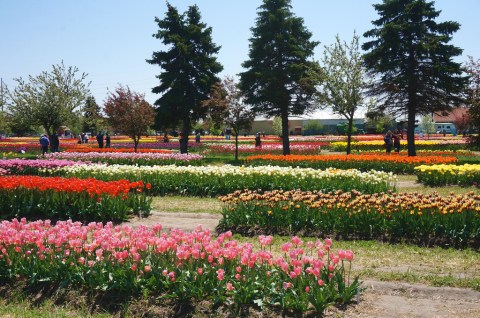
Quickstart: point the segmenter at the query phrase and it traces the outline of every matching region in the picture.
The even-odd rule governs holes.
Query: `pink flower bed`
[[[313,308],[320,312],[333,303],[347,303],[357,294],[359,283],[357,279],[350,280],[349,272],[354,253],[347,250],[332,251],[332,240],[303,242],[300,238],[294,237],[282,246],[282,256],[275,255],[270,251],[273,241],[272,236],[259,236],[259,250],[249,243],[241,243],[233,239],[230,232],[213,237],[210,232],[199,227],[189,234],[176,229],[163,233],[161,224],[150,227],[140,226],[135,229],[128,226],[115,226],[111,224],[91,223],[85,226],[78,222],[62,221],[52,225],[48,220],[29,223],[24,219],[20,220],[0,222],[0,279],[26,280],[30,285],[47,280],[53,284],[64,284],[104,290],[127,291],[133,293],[148,292],[182,301],[186,299],[214,299],[224,304],[230,303],[234,306],[280,302],[282,309],[304,312]]]

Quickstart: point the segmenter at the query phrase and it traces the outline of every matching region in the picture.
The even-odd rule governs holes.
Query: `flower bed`
[[[50,159],[61,159],[81,161],[95,162],[112,164],[133,165],[168,165],[172,164],[179,165],[185,165],[200,164],[202,159],[205,158],[201,155],[195,154],[163,153],[149,153],[117,152],[119,153],[111,152],[60,152],[47,154],[43,158]]]
[[[134,149],[120,148],[82,148],[78,147],[75,149],[67,149],[66,152],[88,153],[94,152],[99,153],[134,153]],[[159,149],[139,148],[141,149],[137,149],[137,153],[161,153],[168,154],[172,153],[172,150],[164,149]]]
[[[255,155],[249,156],[244,160],[247,164],[256,166],[261,165],[272,165],[308,167],[318,169],[324,169],[330,167],[341,169],[358,169],[362,171],[377,170],[398,173],[413,173],[415,166],[423,164],[454,163],[458,161],[457,157],[438,156],[420,156],[410,157],[394,155],[375,154],[367,155],[359,155],[290,155],[286,156],[276,155]]]
[[[462,186],[480,186],[480,164],[466,164],[464,165],[437,165],[429,166],[423,165],[415,168],[415,172],[418,181],[426,185],[431,186],[459,185]]]
[[[340,189],[345,191],[356,189],[366,193],[373,193],[393,189],[394,176],[390,173],[372,171],[368,172],[361,172],[355,169],[347,170],[330,169],[322,170],[272,166],[252,167],[240,167],[228,165],[218,166],[140,166],[114,165],[110,166],[97,164],[66,167],[55,169],[44,169],[44,173],[85,178],[92,177],[103,180],[114,180],[118,179],[139,180],[150,183],[152,187],[150,194],[169,194],[212,196],[229,193],[241,189],[260,189],[264,190],[285,189],[319,190],[330,191]]]
[[[446,140],[415,140],[415,146],[416,150],[460,150],[466,148],[465,144],[465,140],[459,139],[448,139]],[[385,144],[382,137],[382,140],[363,141],[355,142],[351,142],[351,151],[373,151],[383,149],[385,149]],[[341,141],[339,142],[333,142],[330,144],[332,151],[346,152],[347,142]],[[406,150],[407,144],[407,140],[401,140],[401,148]]]
[[[268,250],[272,244],[272,237],[258,237],[262,249],[254,250],[252,244],[234,241],[230,232],[221,234],[216,238],[200,228],[189,234],[175,229],[169,233],[161,232],[161,225],[154,225],[151,229],[141,225],[137,230],[127,226],[115,227],[109,224],[92,223],[87,226],[71,222],[59,222],[54,226],[48,221],[29,222],[15,220],[11,222],[4,221],[0,225],[0,278],[6,281],[24,280],[29,288],[47,280],[52,285],[79,287],[95,290],[122,292],[137,296],[148,294],[156,296],[160,299],[172,299],[179,302],[210,300],[214,306],[226,305],[230,307],[234,315],[238,315],[243,306],[271,307],[300,314],[314,309],[319,316],[329,306],[335,304],[347,304],[356,296],[359,289],[358,277],[350,279],[350,271],[354,255],[352,251],[344,250],[332,251],[332,240],[305,242],[296,237],[282,247],[284,256],[275,256]]]
[[[0,176],[0,219],[7,219],[18,217],[64,219],[70,219],[86,221],[99,220],[124,221],[133,213],[137,214],[148,215],[150,211],[150,205],[151,199],[140,193],[144,188],[144,182],[133,182],[122,180],[106,182],[93,179],[86,179],[51,177],[27,176]],[[151,187],[147,183],[147,188]]]
[[[436,193],[425,195],[414,193],[392,193],[362,194],[356,191],[327,193],[292,191],[277,191],[261,193],[246,191],[239,191],[220,198],[224,202],[223,217],[218,228],[222,230],[228,229],[235,232],[250,233],[253,229],[256,233],[281,234],[289,234],[302,233],[307,236],[329,236],[347,239],[385,240],[391,242],[399,242],[404,241],[424,245],[433,245],[480,248],[480,196],[472,194],[441,196]]]
[[[40,149],[39,145],[36,145],[28,143],[17,143],[3,142],[4,141],[0,142],[0,153],[6,152],[5,153],[11,152],[16,153],[20,153],[23,149],[23,152],[32,151],[37,151]]]
[[[251,154],[255,153],[260,154],[283,154],[283,145],[279,143],[264,143],[260,149],[253,144],[239,144],[239,153],[244,154]],[[298,154],[317,154],[320,152],[321,148],[327,146],[329,142],[308,142],[310,143],[302,142],[294,143],[290,144],[290,149],[293,153]],[[204,151],[211,153],[230,153],[230,154],[235,152],[235,144],[207,144],[207,149]]]
[[[5,169],[9,174],[24,175],[34,175],[38,174],[38,169],[55,169],[53,168],[85,164],[82,162],[78,162],[70,160],[46,160],[40,159],[36,160],[26,159],[9,159],[7,160],[0,160],[0,168]]]
[[[155,142],[151,141],[153,142],[140,142],[138,145],[138,149],[153,149],[151,148],[160,149],[180,149],[180,143],[177,141],[171,141],[166,143],[162,142]],[[126,142],[122,143],[118,142],[115,142],[111,144],[112,148],[121,149],[132,149],[134,148],[134,144],[130,142]],[[193,149],[202,146],[202,143],[200,143],[190,142],[192,141],[188,142],[188,147],[189,149]]]

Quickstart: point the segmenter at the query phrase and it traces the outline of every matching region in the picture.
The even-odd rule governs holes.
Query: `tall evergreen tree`
[[[459,29],[460,25],[456,22],[449,21],[440,23],[434,21],[440,15],[440,11],[435,10],[433,1],[419,0],[383,0],[383,4],[373,5],[381,18],[372,22],[375,28],[364,33],[365,37],[374,39],[363,44],[362,48],[368,52],[364,56],[365,64],[370,73],[376,80],[371,87],[370,93],[379,97],[381,108],[389,110],[396,117],[407,114],[407,128],[408,156],[416,155],[414,139],[415,118],[417,114],[429,114],[436,112],[447,111],[462,102],[461,95],[468,79],[462,76],[462,69],[460,64],[453,61],[453,57],[461,55],[463,50],[447,43],[452,39],[451,35]]]
[[[188,152],[188,137],[194,122],[206,116],[206,108],[202,106],[202,101],[207,100],[212,85],[220,80],[216,75],[223,70],[223,66],[218,62],[215,56],[221,48],[213,43],[211,34],[213,30],[202,22],[199,9],[196,5],[190,6],[184,14],[180,14],[176,8],[167,3],[167,11],[163,20],[158,18],[154,19],[160,28],[153,36],[161,41],[168,49],[164,51],[153,52],[152,59],[147,60],[148,64],[158,64],[164,71],[156,77],[160,80],[160,84],[152,89],[153,93],[162,95],[154,104],[157,108],[158,115],[166,117],[157,118],[157,123],[165,127],[180,124],[183,137],[180,144],[180,149],[182,153]]]
[[[102,119],[101,110],[100,106],[97,104],[95,99],[93,96],[89,96],[86,100],[83,109],[83,121],[82,130],[85,132],[97,132],[101,128],[101,124]]]
[[[250,41],[249,59],[241,65],[247,70],[240,74],[240,88],[245,94],[245,102],[251,105],[254,112],[269,116],[279,116],[282,120],[282,129],[283,151],[284,156],[290,153],[288,119],[289,115],[301,115],[313,109],[313,96],[315,92],[315,83],[313,79],[318,77],[311,75],[312,70],[318,73],[318,65],[313,61],[308,60],[314,53],[314,49],[319,43],[310,40],[312,34],[305,28],[303,19],[295,16],[291,11],[291,0],[265,0],[259,8],[255,27],[251,28],[252,34]]]

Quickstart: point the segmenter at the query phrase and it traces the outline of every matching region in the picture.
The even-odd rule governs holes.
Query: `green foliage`
[[[10,125],[11,118],[10,117],[5,111],[0,111],[0,134],[5,133],[9,133],[11,132]]]
[[[380,109],[387,109],[396,116],[407,114],[407,128],[408,152],[411,156],[415,155],[414,127],[416,114],[429,114],[436,111],[444,111],[462,103],[461,95],[467,82],[467,78],[462,75],[461,65],[455,61],[455,57],[461,55],[461,49],[449,44],[452,34],[458,30],[460,26],[457,22],[446,22],[438,23],[434,20],[440,15],[440,11],[434,10],[434,1],[428,2],[424,0],[385,0],[381,3],[373,6],[381,17],[372,22],[375,28],[364,33],[365,37],[373,39],[364,43],[361,47],[368,52],[364,56],[365,64],[369,71],[369,75],[377,80],[370,88],[370,94],[380,96]]]
[[[383,133],[395,126],[395,121],[392,116],[382,111],[375,110],[374,100],[370,100],[370,104],[367,111],[366,115],[366,119],[365,126],[368,132],[379,133]]]
[[[100,106],[96,102],[94,96],[89,96],[86,100],[82,109],[83,113],[83,117],[82,130],[84,132],[97,132],[102,130],[103,119],[101,114],[101,110]]]
[[[83,73],[76,76],[79,71],[76,67],[67,67],[62,63],[58,65],[53,65],[51,73],[44,71],[39,75],[35,76],[29,76],[29,81],[25,82],[22,78],[15,79],[17,86],[12,92],[9,92],[11,103],[9,110],[13,117],[13,122],[18,126],[30,127],[35,126],[42,126],[46,133],[50,136],[55,132],[63,125],[68,125],[78,120],[76,112],[88,95],[88,85],[84,82],[88,74]]]
[[[314,132],[317,133],[321,131],[323,127],[323,125],[320,120],[308,120],[305,126],[304,125],[304,130],[309,130]]]
[[[312,97],[315,91],[315,81],[318,77],[318,65],[313,61],[308,60],[314,53],[314,49],[319,43],[310,40],[312,34],[305,28],[303,18],[295,17],[291,10],[290,0],[264,0],[257,13],[256,25],[252,29],[252,36],[250,42],[249,59],[241,65],[247,70],[240,74],[240,87],[246,97],[245,102],[253,106],[252,109],[255,113],[264,114],[268,117],[280,116],[282,120],[282,137],[284,154],[290,154],[289,142],[288,115],[301,115],[311,110],[314,105]]]
[[[272,120],[272,128],[275,135],[282,136],[282,121],[281,117],[277,116],[274,116]]]
[[[432,134],[436,132],[435,125],[435,124],[431,115],[423,115],[420,120],[420,122],[419,127],[421,131],[427,134]]]
[[[220,47],[215,45],[212,40],[212,29],[202,22],[199,9],[196,5],[190,6],[184,14],[180,14],[176,8],[167,3],[168,10],[163,20],[156,18],[159,29],[153,36],[161,41],[167,50],[154,52],[151,59],[147,60],[148,63],[159,65],[163,71],[158,76],[160,85],[153,88],[151,92],[162,95],[154,104],[157,108],[156,130],[160,130],[177,126],[178,124],[182,125],[183,138],[180,144],[181,152],[184,153],[188,151],[188,137],[193,123],[206,116],[207,108],[202,106],[202,102],[206,100],[213,84],[220,81],[216,75],[223,70],[223,66],[218,62],[215,56],[219,51]]]

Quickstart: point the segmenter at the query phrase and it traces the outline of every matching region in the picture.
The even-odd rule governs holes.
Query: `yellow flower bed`
[[[439,165],[422,165],[414,168],[415,173],[419,182],[432,186],[438,186],[450,184],[454,184],[464,186],[478,186],[480,182],[480,164],[471,164],[457,165],[441,164]]]

